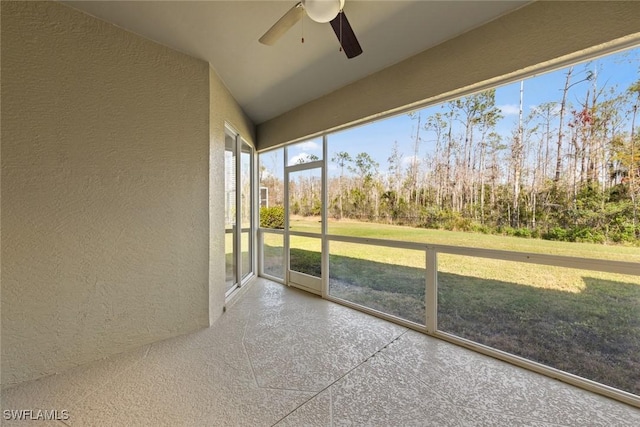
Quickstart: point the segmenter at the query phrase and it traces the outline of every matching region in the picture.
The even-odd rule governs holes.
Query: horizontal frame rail
[[[292,236],[306,237],[313,238],[321,239],[322,238],[322,234],[321,233],[307,232],[293,231],[289,231],[289,235]]]
[[[640,276],[640,263],[610,260],[573,257],[569,256],[507,251],[503,250],[465,247],[413,242],[396,241],[392,240],[333,235],[326,235],[328,240],[388,247],[403,249],[409,249],[426,251],[431,250],[441,253],[501,260],[570,268],[594,271]]]
[[[260,228],[257,230],[261,233],[266,233],[275,234],[284,235],[284,230],[282,229],[276,229],[264,228]]]
[[[242,233],[251,232],[251,228],[245,227],[246,228],[241,228],[240,230]],[[228,234],[233,233],[235,229],[233,228],[225,228],[225,233]]]

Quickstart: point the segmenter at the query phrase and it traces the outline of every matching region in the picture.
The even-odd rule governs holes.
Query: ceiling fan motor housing
[[[302,4],[308,16],[314,21],[320,23],[324,23],[329,22],[335,18],[344,6],[344,0],[302,0]]]

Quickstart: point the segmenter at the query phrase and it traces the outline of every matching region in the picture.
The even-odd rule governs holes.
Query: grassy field
[[[226,289],[229,290],[237,281],[235,277],[235,263],[233,255],[234,241],[233,233],[226,233],[225,236],[226,283]],[[249,233],[243,232],[241,235],[242,259],[242,277],[245,277],[251,270],[248,250],[249,244]]]
[[[466,338],[640,395],[640,277],[443,254],[438,255],[438,322],[441,330]],[[424,291],[426,261],[424,252],[339,242],[330,242],[329,289],[332,295],[422,324],[425,318]],[[640,262],[640,249],[631,247],[557,242],[518,238],[341,221],[329,224],[329,233],[334,234],[549,254]],[[320,260],[317,241],[311,246],[310,239],[292,237],[292,269],[320,275]],[[282,264],[282,236],[267,235],[265,239],[267,269],[272,255],[276,264]],[[298,220],[292,223],[292,228],[301,231],[317,227],[317,221]]]
[[[344,220],[339,221],[330,220],[328,226],[328,234],[407,241],[425,243],[492,249],[571,256],[636,262],[640,262],[640,248],[631,246],[607,245],[584,243],[561,242],[538,239],[532,239],[475,233],[428,229]],[[296,218],[291,221],[291,230],[320,232],[319,218],[308,219]]]

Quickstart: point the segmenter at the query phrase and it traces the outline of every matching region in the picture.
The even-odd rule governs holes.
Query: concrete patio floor
[[[256,279],[252,285],[213,327],[157,343],[2,391],[2,409],[67,410],[70,418],[61,421],[3,421],[2,425],[109,426],[274,426],[327,426],[350,425],[395,426],[476,426],[568,425],[573,426],[640,426],[640,410],[362,313],[264,279]]]

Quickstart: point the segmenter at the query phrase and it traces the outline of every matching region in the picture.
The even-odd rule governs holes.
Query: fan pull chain
[[[301,20],[301,43],[304,44],[304,15]]]

